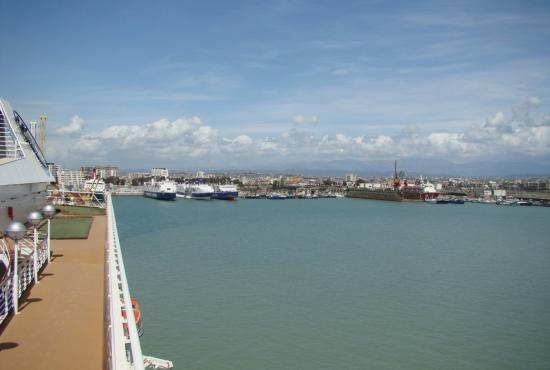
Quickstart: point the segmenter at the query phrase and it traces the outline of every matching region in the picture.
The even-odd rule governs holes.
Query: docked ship
[[[163,180],[165,181],[156,182],[153,177],[150,183],[144,186],[144,196],[147,197],[156,199],[161,200],[176,200],[176,186],[175,182]]]
[[[214,188],[211,186],[207,184],[194,184],[189,187],[189,191],[188,191],[191,199],[202,200],[211,200],[214,193]]]
[[[189,189],[190,185],[186,183],[182,183],[184,184],[177,184],[176,187],[176,196],[182,198],[188,198],[189,200],[190,196]]]
[[[212,195],[212,199],[227,200],[235,200],[238,196],[238,191],[236,186],[234,185],[218,185],[214,187],[214,191]]]
[[[97,177],[95,169],[92,174],[92,179],[90,179],[85,182],[83,190],[90,193],[92,197],[101,202],[104,201],[105,196],[105,190],[106,186],[104,181],[101,178]]]
[[[421,180],[419,184],[409,184],[406,179],[401,179],[397,173],[397,161],[395,161],[394,175],[393,184],[384,188],[377,189],[357,188],[349,189],[346,196],[352,198],[360,198],[377,200],[396,201],[420,201],[428,199],[433,199],[437,198],[439,194],[433,186],[433,185],[428,182]]]
[[[48,185],[55,181],[49,172],[47,163],[42,151],[22,117],[13,109],[7,101],[0,99],[0,233],[4,231],[8,224],[13,221],[25,222],[29,212],[41,209],[46,203]]]
[[[213,187],[207,184],[189,184],[186,183],[182,184],[177,184],[177,197],[189,199],[204,200],[211,200],[214,193],[215,192]]]

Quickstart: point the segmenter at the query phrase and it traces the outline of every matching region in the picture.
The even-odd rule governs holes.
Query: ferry
[[[190,198],[192,199],[199,200],[211,200],[214,192],[214,188],[211,186],[207,184],[194,184],[196,185],[191,185],[189,189]]]
[[[177,184],[176,187],[176,196],[179,198],[185,198],[190,199],[191,197],[189,190],[190,186],[189,184],[185,183],[181,184]]]
[[[214,192],[214,188],[207,184],[189,184],[185,183],[183,184],[179,184],[176,186],[177,192],[177,197],[189,199],[204,200],[211,200]]]
[[[214,191],[212,195],[212,199],[227,200],[234,200],[239,197],[238,196],[238,191],[236,186],[234,185],[218,185],[214,187]]]
[[[161,200],[176,200],[176,185],[174,182],[165,180],[164,181],[156,182],[153,177],[151,183],[144,185],[144,196],[147,197],[156,199]]]

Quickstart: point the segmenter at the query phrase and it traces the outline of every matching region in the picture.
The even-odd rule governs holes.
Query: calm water
[[[118,225],[131,291],[140,300],[145,328],[142,344],[144,353],[172,360],[178,369],[550,369],[550,208],[510,207],[473,204],[459,205],[432,205],[348,199],[304,200],[240,200],[236,202],[179,200],[175,202],[164,202],[138,197],[116,197],[115,202]]]

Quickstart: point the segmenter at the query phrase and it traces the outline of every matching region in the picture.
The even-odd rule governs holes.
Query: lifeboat
[[[131,300],[133,310],[134,314],[134,320],[135,318],[136,326],[138,331],[138,335],[141,337],[143,335],[144,331],[142,322],[141,317],[141,313],[139,303],[137,299],[133,297]],[[126,311],[123,307],[122,309],[122,315],[125,319],[126,317]],[[127,325],[125,322],[124,327],[126,333],[127,331]]]

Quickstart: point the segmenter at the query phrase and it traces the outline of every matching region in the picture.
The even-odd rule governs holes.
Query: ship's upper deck
[[[104,354],[104,257],[107,232],[107,216],[95,216],[87,239],[52,240],[53,261],[41,273],[39,283],[20,298],[20,313],[3,324],[0,328],[0,367],[8,369],[98,369],[103,367]]]

